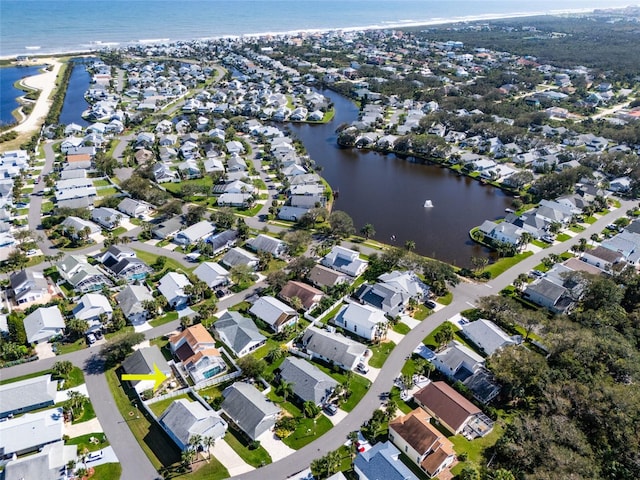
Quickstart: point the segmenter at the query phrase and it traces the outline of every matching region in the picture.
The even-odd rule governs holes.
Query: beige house
[[[435,427],[430,422],[431,417],[420,407],[405,415],[397,418],[389,422],[389,438],[396,447],[431,478],[435,477],[451,467],[456,460],[453,444]]]

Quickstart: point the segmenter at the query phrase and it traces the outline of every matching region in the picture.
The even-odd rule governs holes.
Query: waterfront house
[[[352,277],[356,277],[362,274],[368,265],[368,262],[359,258],[359,253],[355,251],[339,246],[334,246],[330,252],[321,261],[322,265],[346,274]]]
[[[273,428],[278,417],[280,415],[281,409],[269,400],[258,390],[252,385],[242,382],[237,382],[223,390],[224,401],[221,406],[222,410],[232,422],[240,428],[250,439],[255,441],[259,437]]]
[[[57,305],[47,307],[40,307],[24,318],[23,322],[26,334],[27,341],[30,343],[42,343],[47,341],[54,337],[62,335],[65,325],[64,319]]]
[[[215,332],[219,339],[228,346],[233,353],[238,357],[244,356],[265,344],[267,338],[260,333],[252,319],[244,316],[237,312],[233,311],[227,311],[215,322],[214,327]]]
[[[321,405],[329,399],[338,384],[338,382],[315,366],[303,359],[295,357],[287,357],[281,365],[279,369],[279,378],[293,385],[293,394],[302,402],[310,401],[317,405]]]
[[[367,347],[362,344],[337,333],[311,326],[305,330],[301,343],[307,353],[314,357],[338,366],[344,370],[354,370],[358,364],[363,361]]]
[[[191,438],[197,435],[201,438],[208,437],[218,440],[222,438],[225,434],[227,429],[227,423],[214,411],[206,408],[198,402],[188,400],[183,398],[174,401],[160,417],[158,421],[161,427],[166,431],[169,436],[176,444],[180,450],[184,451],[193,446],[190,443]]]

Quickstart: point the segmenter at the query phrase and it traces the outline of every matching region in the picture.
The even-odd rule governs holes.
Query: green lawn
[[[537,240],[533,239],[530,243],[542,249],[547,248],[551,245],[550,244]]]
[[[81,338],[72,343],[57,343],[56,352],[58,355],[62,355],[70,353],[87,348],[87,344],[84,338]]]
[[[41,204],[41,212],[44,214],[51,212],[54,208],[54,203],[49,201],[46,201]]]
[[[175,311],[170,311],[172,312],[167,312],[165,315],[158,317],[153,320],[149,321],[149,323],[152,327],[156,327],[170,322],[178,319],[178,313]]]
[[[467,461],[458,463],[452,470],[452,473],[459,474],[465,466],[472,465],[476,467],[480,467],[484,466],[484,451],[488,448],[492,447],[502,435],[505,426],[500,422],[496,422],[492,431],[487,436],[469,441],[464,436],[460,435],[449,437],[449,440],[453,443],[455,452],[459,456],[465,452],[467,456]]]
[[[82,453],[85,449],[91,452],[94,451],[100,450],[109,446],[109,442],[107,441],[104,433],[95,433],[91,433],[69,439],[65,444],[72,445],[78,445],[78,453]],[[91,436],[98,440],[98,443],[90,443]]]
[[[190,272],[193,268],[188,268],[184,266],[180,263],[174,259],[169,257],[165,257],[166,259],[165,268],[163,272],[165,272],[168,270],[174,270],[178,272]],[[134,249],[136,253],[137,257],[149,265],[153,265],[156,261],[159,256],[153,253],[150,253],[142,250]]]
[[[571,231],[576,233],[580,233],[585,230],[585,227],[584,227],[580,225],[574,225],[569,227]]]
[[[101,188],[98,192],[99,196],[101,197],[105,197],[114,195],[118,193],[118,190],[114,187],[109,187],[105,188]]]
[[[111,185],[109,181],[107,180],[99,179],[101,180],[93,180],[93,185],[96,187],[106,187]]]
[[[118,463],[107,463],[94,467],[95,471],[93,478],[101,480],[118,480],[121,478],[122,466]]]
[[[298,426],[294,432],[282,440],[286,445],[295,450],[297,450],[301,448],[315,440],[331,429],[333,425],[329,419],[323,415],[321,413],[315,420],[303,417],[299,418]]]
[[[369,365],[374,368],[381,368],[393,349],[395,348],[396,344],[391,341],[387,341],[378,345],[370,347],[371,352],[372,350],[372,355],[369,361]]]
[[[405,335],[411,331],[410,327],[404,323],[400,322],[397,323],[397,324],[393,326],[393,331],[402,335]]]
[[[67,377],[64,386],[65,389],[76,387],[85,383],[84,375],[82,370],[78,367],[73,366],[73,368]]]
[[[117,236],[122,235],[122,234],[127,232],[127,229],[124,227],[118,227],[112,231],[113,236]]]
[[[491,273],[491,278],[495,278],[516,264],[534,254],[532,253],[534,252],[526,251],[516,255],[512,257],[505,257],[486,267],[484,271],[487,271]]]
[[[208,176],[203,177],[198,179],[189,180],[185,180],[177,183],[170,182],[163,184],[163,187],[169,192],[173,194],[177,194],[181,192],[183,186],[188,185],[195,185],[202,186],[213,187],[213,182],[212,178]]]
[[[427,308],[424,304],[420,304],[418,305],[417,305],[412,314],[412,317],[417,320],[421,321],[423,320],[432,313],[431,309]]]
[[[590,224],[592,224],[596,222],[597,221],[596,217],[592,216],[590,216],[585,219],[585,223]]]
[[[248,464],[256,468],[272,463],[272,460],[268,452],[261,446],[255,449],[248,448],[247,439],[238,431],[230,426],[223,440]]]
[[[85,422],[97,417],[96,416],[93,407],[89,400],[84,406],[82,413],[78,418],[73,418],[72,424],[77,424]]]
[[[437,301],[441,304],[446,306],[451,304],[451,303],[453,299],[453,293],[449,292],[443,296],[439,297]]]
[[[148,405],[150,409],[154,412],[155,415],[159,417],[173,402],[179,399],[187,399],[191,400],[191,396],[187,393],[161,400],[152,404]]]
[[[566,241],[572,238],[571,236],[565,233],[560,233],[562,234],[558,234],[556,238],[557,241],[562,242]]]
[[[436,341],[435,340],[435,335],[442,329],[444,324],[448,323],[453,326],[454,331],[458,332],[459,328],[458,327],[450,322],[445,322],[440,326],[435,329],[424,339],[422,343],[427,346],[435,350],[436,349],[438,345]]]
[[[351,394],[347,400],[339,407],[348,412],[352,411],[366,393],[371,384],[369,380],[362,376],[358,375],[352,375],[350,382],[350,386]],[[347,377],[344,371],[335,372],[333,369],[325,364],[318,362],[313,362],[319,369],[333,378],[341,384],[345,382]]]

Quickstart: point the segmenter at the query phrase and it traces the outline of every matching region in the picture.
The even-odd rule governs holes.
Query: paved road
[[[389,390],[411,352],[432,330],[457,313],[471,307],[478,298],[497,293],[512,282],[519,274],[531,270],[546,256],[552,253],[560,254],[568,249],[582,238],[588,239],[593,232],[600,232],[606,225],[622,215],[638,202],[622,202],[622,207],[604,216],[584,231],[567,241],[550,247],[524,260],[497,278],[485,284],[462,282],[454,290],[454,300],[450,305],[434,313],[409,332],[392,352],[366,395],[346,418],[322,437],[284,459],[251,472],[235,477],[241,479],[262,480],[266,477],[283,479],[308,467],[311,461],[337,448],[345,442],[348,433],[359,428],[380,405],[379,394]],[[125,425],[122,418],[112,404],[112,400],[106,388],[106,381],[103,375],[96,375],[93,364],[90,360],[95,350],[87,349],[66,355],[0,370],[1,378],[11,378],[46,369],[58,360],[69,360],[87,371],[87,385],[93,402],[95,397],[98,404],[96,412],[121,461],[124,479],[152,480],[157,477],[145,467],[148,460]],[[145,332],[146,338],[152,338],[166,334],[175,329],[179,322],[174,321]],[[243,292],[220,301],[219,309],[233,305],[245,297],[249,292]],[[257,283],[252,290],[263,286]]]
[[[30,195],[28,219],[29,230],[34,233],[38,233],[42,236],[42,241],[38,241],[38,245],[44,255],[51,255],[57,252],[50,241],[46,236],[41,224],[42,219],[41,210],[43,197],[41,196],[46,185],[43,177],[52,171],[55,159],[55,155],[52,142],[45,142],[43,146],[45,154],[45,163],[40,174],[41,181],[35,185],[33,190]]]

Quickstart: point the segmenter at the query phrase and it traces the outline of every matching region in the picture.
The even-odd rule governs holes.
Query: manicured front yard
[[[172,312],[167,312],[165,315],[158,317],[153,320],[149,321],[149,324],[153,327],[157,327],[161,325],[165,324],[178,319],[178,313],[175,311],[170,311]]]
[[[235,429],[230,427],[225,435],[224,440],[246,463],[256,468],[266,465],[272,462],[272,460],[268,452],[261,446],[254,449],[250,449],[247,444],[246,438],[243,438],[242,434]]]
[[[165,257],[166,259],[165,268],[163,272],[166,272],[167,270],[184,271],[189,271],[193,268],[188,268],[184,266],[174,259],[169,257]],[[134,250],[136,253],[137,257],[149,265],[152,265],[157,261],[158,255],[141,250],[135,249]]]
[[[381,368],[389,355],[396,345],[393,341],[388,341],[375,346],[370,347],[371,352],[372,350],[372,355],[368,363],[370,367],[377,368]]]
[[[185,393],[177,396],[161,400],[152,404],[148,405],[150,409],[154,412],[155,415],[159,417],[174,401],[181,399],[185,399],[192,400],[189,394]]]
[[[393,331],[402,335],[405,335],[411,331],[410,327],[404,323],[400,322],[399,322],[393,326]]]
[[[85,449],[90,452],[100,450],[106,448],[109,444],[104,433],[88,433],[90,434],[83,435],[69,439],[65,444],[72,445],[78,445],[78,453],[82,453]],[[93,436],[98,442],[91,443],[90,441]]]
[[[104,480],[118,480],[121,478],[122,468],[119,463],[108,463],[100,465],[94,467],[94,474],[93,478]]]
[[[495,278],[516,264],[534,254],[532,253],[534,252],[527,251],[514,255],[516,256],[511,257],[505,257],[486,267],[484,271],[487,272],[487,271],[491,273],[491,278]]]
[[[362,376],[355,374],[351,374],[349,386],[351,394],[347,400],[339,407],[348,412],[352,411],[366,393],[371,384],[369,380]],[[334,379],[341,384],[345,383],[347,379],[347,374],[343,371],[336,372],[330,367],[324,364],[317,362],[313,362],[315,366]]]
[[[431,310],[429,309],[424,305],[420,304],[415,307],[412,316],[415,319],[420,321],[424,320],[427,316],[431,314]]]
[[[557,241],[562,242],[569,240],[571,238],[573,238],[570,235],[563,233],[559,234],[558,234],[556,238]]]

